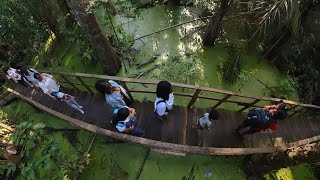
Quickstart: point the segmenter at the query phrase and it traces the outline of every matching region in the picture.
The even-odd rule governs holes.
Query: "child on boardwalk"
[[[172,85],[167,81],[160,81],[157,86],[156,93],[157,97],[154,104],[154,109],[155,113],[159,119],[163,120],[167,118],[166,117],[169,111],[173,109],[174,99],[174,97],[172,89]]]
[[[135,110],[131,108],[125,107],[123,107],[119,109],[114,109],[114,114],[111,123],[115,125],[116,129],[120,132],[135,136],[142,137],[144,136],[144,131],[141,129],[139,124],[135,116]]]
[[[64,102],[68,104],[67,105],[78,111],[82,114],[84,114],[84,111],[82,110],[82,106],[81,106],[75,101],[74,97],[68,94],[67,94],[60,92],[55,92],[51,93],[51,95]]]
[[[212,122],[216,120],[218,120],[219,116],[218,110],[217,112],[215,109],[210,109],[212,110],[208,113],[204,113],[204,115],[200,117],[200,119],[198,121],[197,125],[193,127],[197,128],[202,129],[200,130],[207,128],[205,129],[210,130],[211,125],[212,127]]]

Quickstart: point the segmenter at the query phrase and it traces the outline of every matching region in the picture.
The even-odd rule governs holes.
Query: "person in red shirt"
[[[275,130],[279,127],[278,122],[278,120],[282,120],[286,118],[287,114],[286,110],[283,110],[283,106],[278,106],[267,106],[263,108],[256,108],[252,110],[248,113],[248,116],[243,123],[236,128],[234,132],[237,135],[241,136],[241,137],[246,134],[250,134],[258,132],[265,130],[270,129],[274,131]],[[248,130],[243,130],[243,129],[247,129]]]

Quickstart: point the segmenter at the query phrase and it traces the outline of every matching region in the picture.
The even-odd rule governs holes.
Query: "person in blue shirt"
[[[143,137],[145,133],[144,132],[140,127],[140,126],[135,116],[135,111],[131,111],[134,110],[127,107],[123,107],[119,109],[114,109],[113,118],[111,122],[111,123],[115,125],[116,128],[119,132],[135,136],[142,137]]]
[[[113,80],[108,80],[110,81],[106,82],[104,80],[101,80],[97,81],[95,86],[97,90],[104,94],[106,102],[113,108],[118,108],[118,109],[125,106],[129,106],[130,104],[130,102],[124,100],[128,97],[128,96],[123,88]]]

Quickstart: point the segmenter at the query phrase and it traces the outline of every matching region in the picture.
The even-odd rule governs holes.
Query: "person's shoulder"
[[[157,103],[157,107],[166,107],[166,102],[162,100],[163,101],[159,100]],[[160,101],[161,101],[161,102],[160,103]]]

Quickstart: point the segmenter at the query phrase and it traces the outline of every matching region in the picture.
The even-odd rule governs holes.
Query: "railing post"
[[[127,92],[127,93],[129,96],[132,102],[134,102],[134,100],[133,96],[132,96],[130,91],[127,86],[125,82],[121,82],[121,83],[123,87]]]
[[[189,108],[195,103],[198,98],[199,94],[201,93],[201,89],[196,89],[196,90],[192,98],[187,106]]]
[[[219,106],[229,98],[233,95],[227,94],[229,95],[227,95],[222,99],[214,106],[211,108],[213,109],[217,108]]]
[[[61,74],[59,75],[68,83],[77,90],[79,91],[79,89],[71,82],[63,75]]]
[[[89,92],[92,94],[94,94],[94,93],[88,85],[78,76],[75,77],[78,79],[78,80],[88,91]]]
[[[251,103],[247,105],[239,110],[237,111],[240,112],[241,112],[247,109],[248,108],[252,107],[252,106],[260,101],[261,100],[257,99],[255,100]]]

